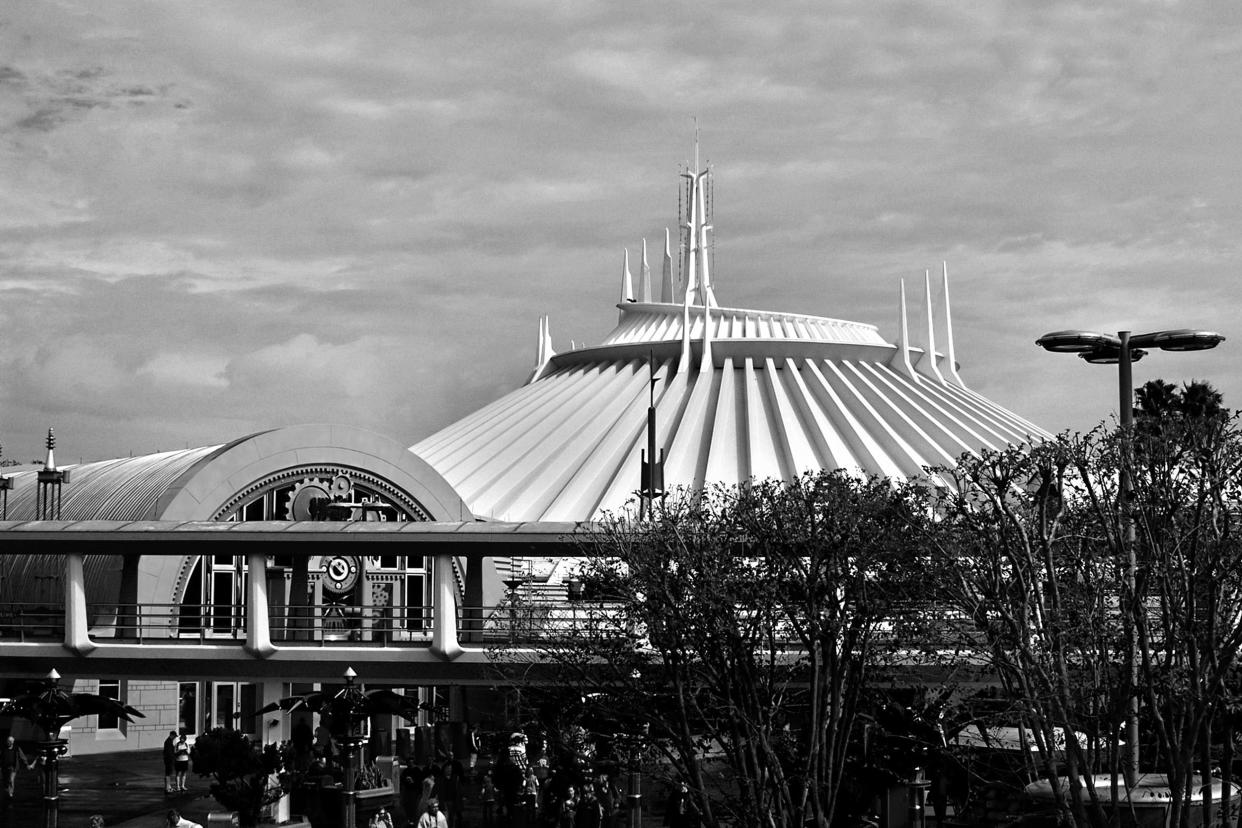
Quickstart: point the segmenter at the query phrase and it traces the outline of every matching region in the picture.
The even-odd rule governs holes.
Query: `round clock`
[[[350,592],[357,583],[361,570],[360,558],[353,556],[335,555],[324,559],[322,566],[324,588],[338,594]]]

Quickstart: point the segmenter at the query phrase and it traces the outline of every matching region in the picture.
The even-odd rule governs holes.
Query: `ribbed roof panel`
[[[411,447],[455,487],[475,514],[502,520],[586,520],[624,508],[637,492],[648,401],[647,354],[656,356],[656,415],[658,448],[665,451],[665,485],[735,484],[756,477],[789,477],[818,468],[895,477],[919,475],[928,466],[952,465],[961,454],[1047,436],[1043,430],[952,380],[898,368],[899,348],[883,340],[873,326],[813,316],[723,308],[691,308],[692,354],[689,365],[681,364],[683,308],[676,304],[623,304],[620,323],[599,347],[572,351],[572,359],[558,359],[538,379]],[[701,341],[706,317],[710,320],[714,360],[704,366]]]
[[[60,467],[69,469],[71,484],[62,486],[61,518],[65,520],[141,520],[158,518],[156,510],[159,500],[180,477],[197,463],[223,447],[210,446]],[[10,476],[14,478],[14,488],[9,494],[8,515],[10,519],[31,520],[36,519],[38,490],[37,471],[24,471]]]

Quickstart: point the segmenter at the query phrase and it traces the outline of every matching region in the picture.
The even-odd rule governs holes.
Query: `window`
[[[198,718],[198,682],[181,682],[179,686],[178,725],[180,732],[187,734],[197,734]]]
[[[425,629],[425,581],[423,575],[407,575],[406,579],[405,600],[405,626],[408,631],[421,631]]]
[[[98,695],[118,702],[122,702],[122,688],[120,680],[109,680],[105,679],[99,681]],[[99,713],[97,726],[99,730],[115,730],[122,729],[123,720],[114,713]]]

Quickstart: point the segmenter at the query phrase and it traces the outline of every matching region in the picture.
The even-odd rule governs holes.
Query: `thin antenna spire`
[[[699,129],[697,115],[691,115],[694,125],[695,140],[694,147],[694,166],[692,172],[696,174],[700,171],[700,131]]]

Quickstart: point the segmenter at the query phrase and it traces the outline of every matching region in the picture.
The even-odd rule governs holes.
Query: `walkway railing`
[[[280,647],[333,646],[425,647],[432,644],[438,622],[452,629],[455,640],[474,646],[554,646],[585,637],[612,637],[631,634],[610,604],[527,600],[491,606],[452,608],[451,612],[438,612],[431,606],[354,606],[335,603],[269,606],[264,625],[269,640]],[[90,641],[98,643],[222,644],[247,642],[248,614],[246,605],[197,605],[146,603],[129,605],[86,604]],[[972,638],[968,621],[959,613],[929,608],[926,604],[899,605],[873,631],[879,639],[928,646],[962,643]],[[0,607],[0,641],[47,641],[64,637],[67,619],[63,608],[34,604],[8,603]],[[801,649],[801,640],[792,629],[777,637],[789,650]]]

